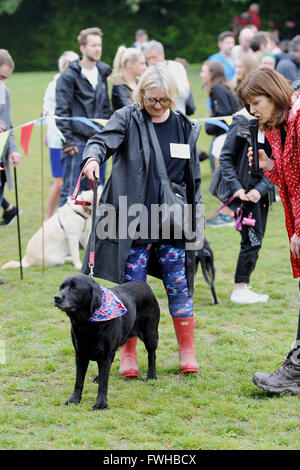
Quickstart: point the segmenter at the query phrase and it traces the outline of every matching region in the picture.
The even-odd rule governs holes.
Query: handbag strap
[[[148,116],[147,121],[148,126],[152,142],[156,156],[157,165],[159,176],[161,180],[169,180],[163,156],[159,142],[153,124],[152,120],[150,116]]]

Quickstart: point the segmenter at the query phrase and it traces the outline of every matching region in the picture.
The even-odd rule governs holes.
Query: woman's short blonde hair
[[[179,94],[176,82],[174,76],[169,71],[167,67],[164,63],[160,63],[153,65],[149,66],[141,77],[139,81],[138,85],[133,94],[133,99],[138,105],[140,109],[144,109],[144,105],[143,96],[145,91],[151,89],[156,88],[163,88],[167,95],[171,100],[170,108],[175,110]]]

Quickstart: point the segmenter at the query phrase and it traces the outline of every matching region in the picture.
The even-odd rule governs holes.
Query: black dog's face
[[[100,286],[90,277],[82,274],[78,274],[67,278],[63,281],[60,287],[60,291],[54,298],[54,306],[66,312],[68,316],[72,319],[80,321],[87,321],[91,315],[101,304],[102,298],[102,294]]]

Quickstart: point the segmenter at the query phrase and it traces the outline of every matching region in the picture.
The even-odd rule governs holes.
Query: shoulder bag
[[[161,149],[158,140],[151,118],[149,117],[147,121],[151,138],[155,152],[157,165],[160,181],[160,192],[159,196],[160,210],[160,216],[159,224],[162,234],[167,233],[174,232],[174,238],[182,239],[183,233],[190,242],[190,240],[192,233],[192,205],[187,203],[187,192],[185,183],[179,184],[174,182],[169,179]],[[204,227],[203,204],[201,204],[201,211],[196,209],[196,226],[200,225]],[[204,234],[204,230],[201,230],[201,241],[198,235],[199,230],[197,226],[196,233],[197,233],[198,247],[203,243]]]

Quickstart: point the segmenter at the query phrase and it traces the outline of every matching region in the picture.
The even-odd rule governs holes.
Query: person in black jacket
[[[237,111],[237,102],[230,85],[227,81],[222,64],[218,61],[207,60],[203,63],[200,75],[202,79],[202,86],[206,91],[211,111],[211,117],[230,116]],[[205,130],[207,134],[213,136],[210,153],[211,155],[211,165],[213,169],[219,165],[219,154],[225,139],[226,132],[228,129],[228,123],[224,120],[214,120],[216,121],[207,120],[205,123]],[[207,225],[214,226],[234,226],[233,219],[226,207],[215,217],[207,221]]]
[[[208,60],[203,63],[200,75],[202,79],[202,85],[205,90],[210,101],[211,117],[226,116],[234,114],[237,110],[237,103],[230,85],[226,79],[223,67],[221,63],[217,61],[210,61]],[[226,132],[226,121],[220,121],[220,125],[206,121],[205,126],[206,133],[218,137]]]
[[[64,118],[80,117],[92,119],[97,118],[108,119],[111,115],[111,109],[108,94],[107,79],[111,73],[111,67],[100,60],[102,52],[102,31],[98,28],[89,28],[81,31],[77,38],[82,56],[78,60],[71,62],[67,68],[63,71],[57,81],[56,88],[56,106],[55,115]],[[97,126],[92,127],[79,120],[56,119],[57,126],[65,139],[61,156],[63,171],[63,185],[59,202],[59,206],[64,205],[68,197],[74,190],[80,171],[83,150],[88,139],[97,132]],[[86,180],[81,183],[81,190],[90,189],[90,183]],[[100,183],[104,184],[105,174],[105,167],[101,168]]]
[[[234,115],[233,121],[227,133],[220,157],[220,164],[222,171],[222,176],[235,199],[231,202],[230,207],[235,213],[238,223],[237,228],[241,234],[241,244],[235,272],[235,286],[230,298],[235,303],[249,304],[268,301],[268,295],[260,295],[252,291],[249,285],[250,277],[255,267],[265,231],[270,200],[274,201],[274,186],[264,174],[261,169],[249,172],[247,153],[250,143],[249,120],[254,118],[244,108]],[[265,141],[258,145],[265,150],[267,154],[271,155],[271,149],[264,134],[260,134],[260,139]]]
[[[195,241],[198,240],[200,249],[204,236],[202,216],[203,206],[200,190],[200,169],[199,158],[196,144],[201,127],[198,123],[189,121],[183,113],[175,112],[178,90],[174,77],[163,62],[146,68],[133,95],[135,102],[116,111],[103,130],[89,140],[83,154],[83,171],[89,179],[99,175],[99,165],[113,155],[111,175],[103,190],[99,206],[103,213],[99,215],[96,223],[95,266],[95,276],[117,283],[121,283],[138,280],[145,282],[148,274],[162,279],[168,296],[169,306],[179,347],[179,359],[181,373],[198,372],[198,366],[195,356],[194,341],[193,291],[195,268]],[[172,233],[164,234],[157,229],[159,224],[152,211],[161,206],[160,196],[163,185],[160,181],[155,147],[161,148],[168,178],[178,188],[185,187],[187,204],[193,208],[190,221],[195,228],[195,233],[191,238],[181,231],[181,237],[177,238]],[[121,349],[120,374],[127,377],[138,375],[136,337],[130,339]],[[89,269],[89,242],[83,264],[82,271],[87,274]],[[156,134],[158,142],[156,147],[153,138]],[[186,242],[189,237],[191,243]]]
[[[147,67],[145,55],[139,50],[135,48],[127,48],[124,46],[119,46],[113,64],[112,91],[112,106],[114,111],[133,102],[132,95],[137,85],[138,78],[143,74]]]

